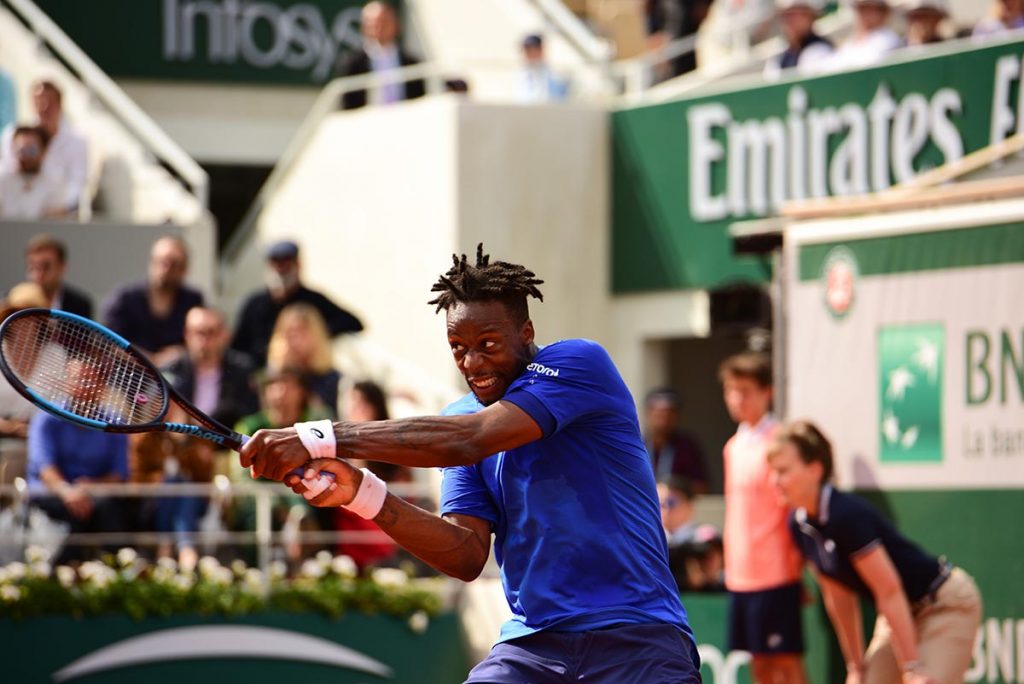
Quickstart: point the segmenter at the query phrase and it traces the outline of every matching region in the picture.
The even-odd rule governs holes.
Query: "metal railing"
[[[30,0],[2,0],[4,4],[63,62],[122,125],[131,132],[146,150],[168,166],[186,184],[204,209],[208,206],[209,181],[206,172],[176,143],[102,70],[67,35],[64,31]]]
[[[274,550],[290,543],[331,544],[373,544],[390,541],[390,537],[379,531],[301,530],[297,525],[274,531],[272,520],[274,501],[292,494],[284,485],[276,483],[237,483],[220,474],[210,483],[177,483],[155,484],[121,483],[91,483],[75,485],[85,493],[98,497],[127,498],[161,498],[208,497],[219,512],[227,501],[250,498],[255,502],[255,522],[253,530],[195,530],[187,533],[197,546],[209,549],[228,546],[256,546],[257,567],[266,574],[274,557]],[[113,545],[156,546],[174,539],[174,532],[134,531],[68,533],[60,536],[62,545],[83,546],[109,546]],[[42,485],[29,486],[23,478],[15,478],[14,484],[0,485],[0,501],[18,513],[18,519],[26,525],[29,520],[28,511],[33,500],[57,495]],[[410,499],[435,499],[436,495],[427,485],[419,483],[389,483],[388,491],[397,496]],[[20,547],[23,553],[32,540],[26,529],[24,535],[0,536],[0,547]],[[306,505],[296,501],[297,507]]]

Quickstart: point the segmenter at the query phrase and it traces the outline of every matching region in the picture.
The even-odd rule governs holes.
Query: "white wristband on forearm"
[[[343,507],[355,513],[365,519],[373,519],[378,515],[384,504],[387,494],[386,484],[377,476],[366,468],[362,468],[363,478],[357,493],[351,502]]]
[[[326,419],[317,421],[301,422],[294,425],[301,442],[310,454],[311,459],[322,458],[336,458],[336,440],[332,421]]]

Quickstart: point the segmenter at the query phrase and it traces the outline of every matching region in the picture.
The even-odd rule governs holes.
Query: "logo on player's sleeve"
[[[559,369],[549,368],[541,364],[533,362],[529,364],[526,369],[529,371],[550,377],[559,377]]]

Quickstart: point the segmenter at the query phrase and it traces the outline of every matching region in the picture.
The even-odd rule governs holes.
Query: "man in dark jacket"
[[[399,21],[395,9],[385,2],[375,1],[367,4],[362,11],[361,28],[363,39],[363,48],[349,52],[336,68],[336,76],[351,76],[369,73],[384,75],[398,68],[417,64],[418,60],[404,51],[398,43]],[[374,99],[382,105],[425,96],[425,83],[421,78],[404,82],[393,80],[381,85]],[[356,90],[343,94],[341,105],[343,109],[354,109],[366,106],[368,99],[367,90]]]
[[[338,306],[326,296],[303,285],[300,278],[299,247],[294,241],[284,240],[271,245],[266,254],[268,263],[268,287],[249,296],[243,304],[230,348],[248,355],[256,366],[261,367],[266,361],[267,349],[278,315],[285,306],[296,302],[306,302],[315,307],[323,318],[331,335],[362,331],[363,324],[352,314]]]
[[[49,300],[48,307],[72,313],[92,319],[93,303],[89,295],[65,283],[64,279],[67,263],[67,252],[65,244],[50,235],[40,234],[29,240],[25,251],[27,279],[39,285]]]
[[[242,417],[258,411],[259,403],[251,379],[253,367],[247,356],[227,349],[228,333],[223,314],[215,309],[199,306],[190,309],[185,319],[184,338],[186,353],[161,370],[173,387],[201,410],[228,427],[233,427]]]

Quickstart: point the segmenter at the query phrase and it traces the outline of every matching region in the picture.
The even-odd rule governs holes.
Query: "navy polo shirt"
[[[890,522],[864,500],[854,495],[835,490],[830,484],[822,488],[818,518],[811,518],[803,507],[790,514],[789,526],[798,547],[806,558],[824,575],[837,581],[868,598],[873,598],[869,588],[857,573],[851,562],[881,544],[894,564],[909,601],[913,603],[929,593],[941,571],[940,561],[900,534]]]
[[[667,559],[667,549],[653,473],[641,438],[633,399],[607,352],[595,342],[574,338],[543,347],[502,398],[527,412],[543,430],[543,439],[488,457],[474,465],[444,468],[440,512],[474,516],[490,522],[495,535],[494,547],[507,599],[514,617],[502,626],[500,642],[548,629],[567,632],[589,631],[621,624],[670,623],[693,639]],[[471,393],[444,410],[446,415],[471,414],[484,408]]]

